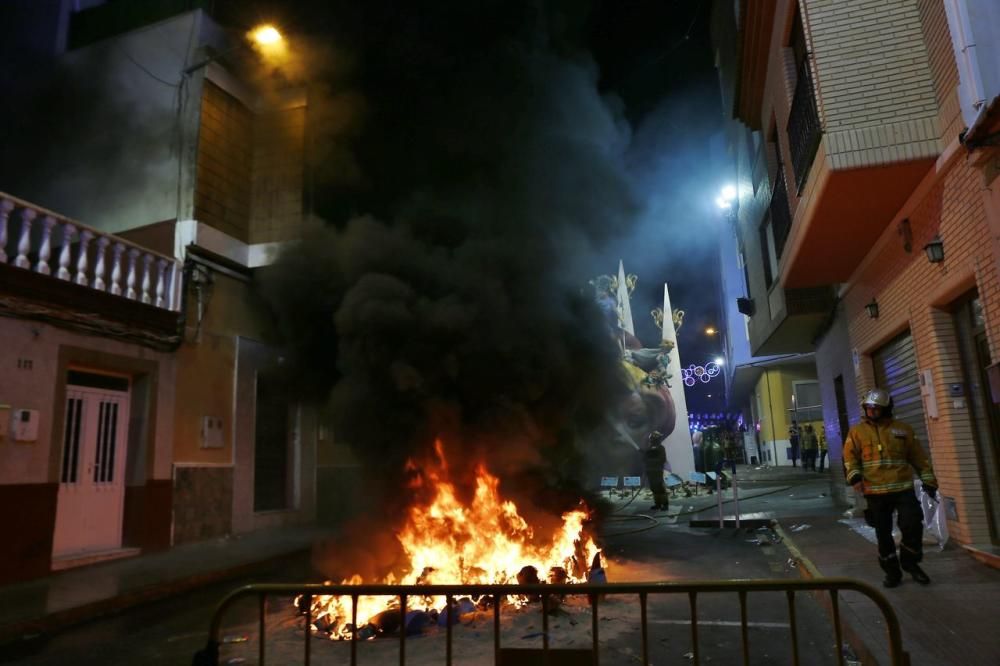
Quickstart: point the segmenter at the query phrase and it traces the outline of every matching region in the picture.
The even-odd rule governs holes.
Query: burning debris
[[[600,551],[585,529],[590,514],[584,505],[561,515],[561,526],[549,535],[541,535],[521,516],[515,503],[499,496],[499,480],[480,464],[476,471],[474,495],[464,503],[450,477],[442,447],[438,442],[436,460],[420,469],[411,463],[412,483],[427,502],[411,505],[405,523],[395,535],[406,557],[405,570],[397,575],[388,574],[378,583],[413,585],[454,584],[501,584],[540,585],[540,572],[544,572],[550,584],[607,582]],[[352,598],[332,595],[312,598],[313,630],[332,639],[369,639],[405,630],[409,634],[421,633],[425,628],[459,622],[479,610],[486,610],[494,603],[491,597],[453,599],[450,614],[444,597],[430,595],[408,600],[404,627],[400,627],[399,599],[364,595],[357,598],[357,626],[352,625]],[[541,599],[537,594],[506,598],[504,602],[516,608]],[[366,582],[357,574],[341,583],[356,585]],[[558,607],[559,600],[550,596],[549,608]],[[304,601],[300,598],[297,602],[301,611]]]

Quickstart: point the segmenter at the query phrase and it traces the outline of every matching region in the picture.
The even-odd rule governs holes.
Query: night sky
[[[485,451],[491,465],[534,468],[563,478],[574,476],[561,468],[571,426],[599,440],[607,409],[619,404],[620,364],[601,327],[588,280],[617,271],[619,259],[640,279],[631,305],[638,338],[653,348],[660,340],[649,311],[662,305],[662,285],[669,282],[673,306],[687,313],[679,338],[682,365],[706,363],[720,352],[719,339],[704,336],[705,326],[719,326],[717,237],[722,220],[713,202],[723,183],[719,89],[708,42],[709,2],[670,0],[587,2],[576,0],[371,0],[277,1],[215,0],[211,13],[236,36],[265,21],[282,30],[294,59],[280,71],[244,52],[249,69],[264,87],[309,84],[309,114],[307,207],[329,223],[325,231],[260,277],[286,338],[299,388],[329,400],[345,438],[379,463],[426,445],[443,432]],[[721,380],[688,391],[689,411],[718,411]]]
[[[466,186],[493,177],[491,153],[502,149],[512,128],[506,121],[518,111],[503,105],[517,99],[518,73],[489,58],[511,45],[542,39],[532,33],[543,23],[547,49],[567,58],[593,61],[599,94],[620,113],[630,141],[624,156],[640,210],[631,211],[635,222],[616,231],[611,221],[592,262],[591,275],[615,272],[619,258],[624,258],[627,272],[640,276],[632,307],[639,337],[652,347],[659,337],[647,312],[661,303],[663,281],[670,283],[673,305],[688,313],[679,338],[683,364],[704,363],[720,351],[719,341],[702,334],[707,325],[719,326],[716,234],[720,221],[712,201],[725,179],[712,163],[712,137],[721,127],[718,86],[708,39],[709,2],[690,0],[511,2],[439,1],[400,3],[388,0],[279,3],[217,0],[214,9],[219,21],[247,27],[269,20],[282,28],[292,39],[332,47],[338,64],[325,70],[339,88],[364,101],[355,125],[338,142],[337,173],[317,187],[313,202],[316,211],[336,224],[359,214],[390,218],[413,203],[414,193]],[[717,409],[722,387],[697,385],[688,395],[691,411]],[[483,112],[483,105],[496,106],[496,113]]]

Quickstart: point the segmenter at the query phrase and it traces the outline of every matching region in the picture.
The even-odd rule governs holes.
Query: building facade
[[[75,320],[32,324],[34,308],[5,309],[0,323],[16,343],[0,352],[5,368],[31,362],[34,370],[14,372],[0,399],[13,419],[27,409],[38,419],[37,445],[4,445],[0,489],[14,506],[44,494],[31,537],[5,569],[16,579],[42,575],[53,569],[141,551],[268,528],[312,523],[316,520],[318,456],[331,468],[346,467],[314,407],[296,396],[282,368],[282,353],[271,312],[257,289],[258,276],[285,244],[300,237],[305,223],[307,96],[303,85],[262,86],[254,68],[258,58],[192,2],[157,3],[140,12],[119,3],[89,3],[82,12],[65,2],[51,3],[43,27],[61,29],[47,60],[48,76],[19,84],[26,100],[22,113],[8,111],[19,136],[11,145],[1,181],[24,200],[2,194],[7,270],[20,281],[4,282],[4,293],[29,303],[43,296],[73,311],[73,291],[88,287],[100,299],[117,298],[130,326],[159,326],[138,339],[126,324],[90,328],[82,338]],[[117,465],[124,465],[124,507],[117,541],[61,544],[59,506],[67,483],[66,450],[76,423],[105,423],[104,403],[116,396],[126,401],[116,408],[123,424]],[[107,445],[90,442],[105,431],[81,431],[86,456],[107,455]],[[88,400],[109,391],[92,417]],[[58,279],[65,252],[70,281]],[[34,211],[26,236],[22,221],[25,211]],[[45,123],[32,122],[32,111],[45,112]],[[37,268],[47,256],[52,275]],[[113,273],[122,294],[110,293]],[[41,285],[24,286],[24,272]],[[98,506],[88,514],[111,516]],[[95,270],[105,271],[98,289]],[[2,528],[17,533],[20,523]]]
[[[0,549],[0,583],[40,576],[51,571],[170,546],[172,524],[171,493],[177,363],[173,352],[180,340],[181,263],[173,258],[98,230],[12,196],[0,192],[0,368],[0,494],[7,509],[3,514],[4,549]]]
[[[981,554],[997,546],[1000,505],[998,455],[1000,421],[989,382],[1000,343],[1000,303],[997,299],[997,214],[995,137],[1000,68],[997,50],[1000,8],[986,0],[887,0],[878,4],[854,0],[782,0],[772,3],[716,3],[716,43],[728,33],[737,47],[720,60],[720,73],[743,150],[761,164],[740,178],[740,194],[751,227],[757,225],[758,244],[749,243],[750,289],[760,324],[750,327],[755,351],[815,350],[825,424],[837,487],[844,430],[859,419],[858,396],[875,384],[887,387],[893,397],[897,416],[913,426],[936,466],[953,538]]]

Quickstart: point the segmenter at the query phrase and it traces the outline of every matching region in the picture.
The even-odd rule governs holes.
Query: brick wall
[[[939,109],[938,122],[942,150],[964,127],[957,90],[959,79],[949,27],[943,2],[939,0],[919,0],[918,3],[924,35],[924,40],[934,84],[935,93]]]
[[[300,237],[302,231],[304,172],[304,151],[306,116],[306,105],[301,105],[257,115],[253,135],[252,207],[250,213],[250,238],[252,243],[264,243],[290,240]]]
[[[977,290],[987,316],[987,332],[992,358],[996,359],[1000,336],[1000,286],[981,191],[981,173],[958,159],[903,208],[902,214],[909,218],[913,235],[913,252],[907,255],[894,225],[890,226],[853,277],[844,303],[853,345],[863,354],[856,385],[859,392],[871,386],[874,380],[870,354],[893,336],[909,328],[914,340],[918,367],[932,370],[939,418],[927,418],[931,454],[943,494],[955,499],[959,519],[948,526],[958,542],[988,542],[990,537],[977,453],[968,407],[957,404],[948,396],[948,383],[964,381],[950,304],[973,288]],[[931,265],[921,248],[937,234],[944,242],[946,261]],[[863,306],[874,297],[878,300],[880,313],[877,319],[868,318]]]
[[[204,85],[201,109],[195,193],[195,218],[244,242],[249,240],[250,197],[251,189],[252,114],[241,102],[206,79]]]
[[[922,158],[939,153],[938,103],[917,0],[805,0],[805,6],[821,120],[825,131],[828,166],[835,169],[846,169]]]

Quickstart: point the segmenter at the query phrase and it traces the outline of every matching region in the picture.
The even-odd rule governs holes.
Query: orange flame
[[[396,536],[408,559],[408,569],[397,579],[391,574],[380,582],[387,584],[501,584],[516,582],[517,573],[525,566],[533,566],[543,580],[551,569],[560,567],[566,570],[568,583],[586,582],[577,572],[585,571],[599,550],[591,538],[583,534],[583,526],[588,516],[586,509],[578,509],[563,514],[561,528],[540,546],[531,526],[521,517],[515,504],[501,499],[498,490],[499,480],[482,465],[477,466],[474,497],[471,504],[462,504],[448,475],[448,466],[439,440],[435,447],[438,459],[436,468],[429,468],[416,475],[411,485],[421,488],[426,480],[433,497],[425,506],[411,506],[406,523]],[[324,596],[313,598],[313,616],[317,622],[338,628],[331,637],[350,637],[351,597]],[[357,627],[363,627],[378,613],[399,606],[394,598],[361,596],[358,600]],[[424,599],[427,609],[445,607],[445,598]],[[341,584],[361,584],[361,577],[356,575]],[[412,463],[407,468],[419,472]]]

